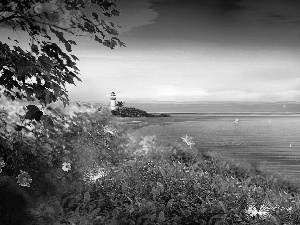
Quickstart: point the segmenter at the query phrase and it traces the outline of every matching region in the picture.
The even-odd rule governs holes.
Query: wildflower
[[[65,123],[64,125],[65,129],[67,129],[71,126],[69,124]]]
[[[285,210],[289,212],[290,213],[291,213],[293,209],[291,208],[293,207],[283,207],[278,205],[273,208],[275,209],[284,211]]]
[[[105,176],[106,174],[107,176],[107,173],[104,168],[102,168],[99,166],[95,166],[95,167],[87,171],[84,176],[84,181],[88,183],[94,183],[99,179]]]
[[[66,162],[65,162],[61,165],[63,165],[62,169],[67,172],[70,170],[71,170],[71,164]]]
[[[30,182],[31,184],[32,180],[30,176],[27,172],[20,170],[21,172],[17,177],[18,181],[17,179],[17,184],[18,182],[20,186],[25,187],[30,187]]]
[[[250,204],[249,208],[245,211],[249,216],[254,217],[259,216],[263,218],[267,218],[271,216],[270,213],[270,211],[272,208],[269,203],[263,203],[265,204],[261,205],[260,209],[258,211],[253,204]]]
[[[181,137],[182,141],[186,143],[189,147],[190,148],[194,145],[196,144],[193,142],[193,137],[189,137],[187,134],[185,137]]]
[[[113,136],[115,136],[117,132],[117,131],[113,126],[105,125],[107,126],[103,126],[103,129],[105,133],[108,133],[112,135]]]
[[[2,167],[6,166],[5,165],[3,158],[4,157],[0,157],[0,174],[2,171]]]
[[[5,166],[5,164],[3,158],[4,157],[0,157],[0,168]]]

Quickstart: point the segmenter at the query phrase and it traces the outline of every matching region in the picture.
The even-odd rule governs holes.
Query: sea
[[[266,170],[280,174],[291,180],[300,182],[300,103],[267,103],[262,103],[240,104],[234,103],[230,105],[229,103],[224,104],[218,103],[219,107],[214,104],[207,104],[201,105],[200,104],[181,107],[180,109],[172,104],[168,106],[150,107],[148,103],[144,108],[142,104],[132,106],[157,113],[168,113],[172,117],[162,118],[146,118],[150,125],[142,128],[138,132],[144,135],[154,135],[161,140],[172,143],[177,142],[182,142],[181,137],[187,135],[194,138],[195,145],[199,150],[215,152],[222,156],[227,157],[243,162],[255,163]],[[136,117],[135,122],[140,121]]]

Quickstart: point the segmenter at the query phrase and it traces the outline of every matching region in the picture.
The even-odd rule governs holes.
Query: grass
[[[108,175],[97,180],[94,184],[83,190],[91,197],[84,204],[84,196],[78,197],[76,201],[64,208],[68,211],[64,215],[64,220],[73,221],[76,225],[81,220],[96,224],[218,224],[273,224],[296,224],[300,223],[298,215],[299,211],[299,187],[284,182],[280,176],[263,172],[254,165],[242,165],[238,162],[207,153],[203,155],[195,149],[189,149],[183,146],[166,146],[162,143],[153,142],[151,148],[147,153],[143,152],[134,156],[137,160],[131,159],[117,166],[114,172],[110,166],[106,168]],[[260,207],[262,212],[262,206],[270,206],[266,212],[266,217],[260,216]],[[252,204],[257,211],[251,209]],[[93,213],[96,208],[98,213]],[[129,148],[135,149],[133,145]]]

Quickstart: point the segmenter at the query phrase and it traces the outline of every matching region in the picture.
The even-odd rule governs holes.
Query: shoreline
[[[194,115],[201,116],[244,116],[300,116],[300,111],[299,113],[289,112],[284,113],[280,112],[200,112],[202,113],[196,112],[153,112],[149,112],[154,115],[163,113],[166,114],[176,116],[187,116],[191,115],[196,116]]]

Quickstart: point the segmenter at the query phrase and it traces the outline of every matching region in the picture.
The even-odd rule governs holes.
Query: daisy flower
[[[67,172],[70,170],[71,170],[71,164],[66,162],[65,162],[61,165],[63,165],[62,169]]]

